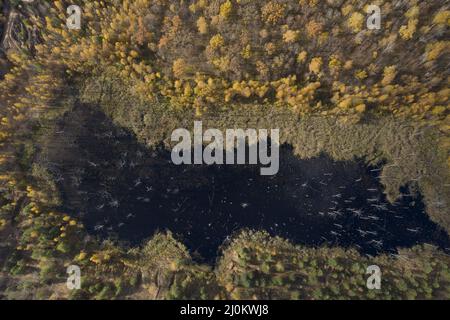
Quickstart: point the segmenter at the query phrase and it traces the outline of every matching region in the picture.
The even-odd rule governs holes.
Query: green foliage
[[[450,264],[450,257],[436,248],[428,246],[418,246],[411,249],[404,249],[399,252],[399,258],[383,255],[373,258],[365,257],[352,250],[346,250],[338,248],[304,248],[300,246],[295,246],[280,238],[274,238],[263,232],[244,232],[237,236],[226,250],[217,268],[218,282],[226,288],[230,298],[234,298],[234,292],[239,291],[239,297],[245,299],[253,298],[264,299],[270,298],[285,299],[360,299],[439,299],[448,296],[448,290],[444,289],[450,285],[449,279],[445,275]],[[373,291],[368,289],[366,285],[367,277],[366,268],[373,264],[378,265],[382,271],[382,289]],[[244,250],[251,253],[251,263],[244,265],[236,259],[236,253]],[[271,265],[274,271],[269,274],[263,271],[261,266]],[[302,261],[304,268],[298,268],[298,264],[290,263],[293,261]],[[230,273],[224,270],[235,270]],[[269,263],[267,256],[271,257]],[[264,283],[270,286],[260,285]]]

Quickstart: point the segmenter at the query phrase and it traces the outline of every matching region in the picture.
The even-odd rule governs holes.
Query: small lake
[[[276,176],[260,176],[260,166],[242,165],[184,165],[178,166],[171,164],[170,151],[162,148],[149,150],[138,143],[132,135],[124,129],[115,127],[103,114],[81,107],[68,114],[60,121],[47,156],[50,169],[57,180],[64,199],[63,209],[81,217],[89,233],[104,238],[116,239],[126,244],[137,245],[158,231],[169,230],[186,245],[197,260],[211,262],[217,257],[220,246],[241,229],[265,230],[272,234],[289,239],[295,243],[309,246],[332,245],[357,248],[362,253],[373,255],[384,252],[396,252],[396,247],[409,247],[422,243],[434,244],[446,249],[450,248],[448,235],[428,218],[420,195],[409,194],[407,186],[402,191],[403,197],[395,203],[388,203],[379,180],[381,168],[367,167],[363,161],[334,161],[325,155],[309,160],[298,159],[287,144],[280,149],[280,170]]]

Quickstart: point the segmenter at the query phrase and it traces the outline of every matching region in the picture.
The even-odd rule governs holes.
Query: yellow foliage
[[[213,60],[212,62],[215,67],[220,70],[224,72],[225,72],[229,69],[230,61],[230,60],[228,56],[224,56]]]
[[[102,260],[99,254],[95,254],[91,256],[90,261],[96,264],[100,264],[102,261]]]
[[[307,52],[305,51],[303,51],[299,53],[297,57],[297,62],[300,63],[304,63],[306,61],[307,57]]]
[[[200,34],[207,34],[208,30],[208,24],[205,18],[204,17],[200,17],[197,21],[197,27]]]
[[[408,19],[412,19],[418,17],[420,12],[419,6],[416,5],[412,7],[405,13],[405,15]]]
[[[173,73],[176,78],[181,78],[186,74],[187,70],[187,66],[185,60],[180,58],[181,59],[176,59],[173,63],[172,69]]]
[[[449,26],[450,26],[450,11],[448,10],[444,10],[446,11],[441,11],[436,14],[433,20],[433,23],[436,24],[443,24]]]
[[[246,46],[245,46],[241,52],[241,56],[245,59],[249,59],[251,56],[251,47],[252,46],[248,45]]]
[[[351,107],[352,105],[352,98],[350,97],[348,98],[347,98],[342,101],[338,104],[338,107],[342,109],[347,109]]]
[[[429,61],[436,60],[442,53],[446,51],[448,52],[450,48],[450,41],[440,41],[430,44],[428,44],[426,48],[426,59]]]
[[[382,85],[385,86],[391,84],[392,82],[395,78],[397,74],[396,67],[397,66],[389,66],[384,68],[383,78],[382,81]]]
[[[334,55],[333,54],[330,58],[329,64],[329,68],[338,70],[342,65],[341,61]]]
[[[285,13],[285,6],[282,4],[272,1],[268,3],[262,8],[262,18],[266,23],[274,25],[277,24],[280,19],[284,17]]]
[[[353,6],[350,4],[347,5],[343,7],[342,7],[341,11],[344,16],[346,16],[351,12],[353,11]]]
[[[178,261],[175,260],[175,261],[170,262],[169,269],[172,271],[176,271],[178,270],[180,266]]]
[[[79,253],[75,259],[77,261],[81,261],[85,259],[87,255],[87,253],[83,251]]]
[[[352,13],[352,14],[347,22],[349,28],[355,32],[357,32],[361,31],[364,23],[365,18],[362,14],[358,12],[357,12]]]
[[[408,25],[406,26],[401,26],[401,27],[399,31],[400,36],[405,40],[409,40],[412,39],[416,31],[418,23],[418,19],[412,19],[408,20]]]
[[[313,38],[315,37],[322,32],[323,28],[323,25],[313,20],[312,20],[307,23],[306,28],[307,35],[311,38]]]
[[[437,115],[441,115],[445,113],[447,109],[446,107],[442,106],[437,106],[433,108],[432,113],[432,114]]]
[[[322,64],[323,64],[322,59],[321,57],[316,57],[312,59],[309,66],[309,71],[315,73],[315,74],[319,74],[321,70]]]
[[[347,70],[349,70],[353,68],[353,61],[351,60],[347,60],[344,65],[344,69]]]
[[[272,42],[268,42],[270,43],[265,44],[265,48],[266,52],[270,55],[273,55],[275,52],[277,48],[277,46]]]
[[[210,40],[209,44],[212,49],[217,49],[223,46],[224,45],[224,41],[223,37],[219,34],[215,34]]]
[[[355,77],[360,80],[363,80],[367,78],[368,76],[366,71],[364,70],[359,70],[355,73]]]
[[[410,1],[410,7],[396,8],[387,1],[376,1],[383,9],[385,26],[376,40],[378,48],[369,47],[365,58],[345,51],[345,37],[341,37],[343,26],[357,33],[364,29],[366,4],[361,4],[356,1],[314,0],[300,0],[292,3],[282,0],[267,0],[253,3],[252,8],[260,11],[264,26],[259,30],[245,29],[252,26],[252,17],[248,6],[250,0],[198,0],[177,2],[161,0],[156,2],[161,8],[160,31],[150,34],[147,23],[152,13],[150,0],[127,1],[85,2],[83,33],[68,32],[63,23],[65,14],[63,1],[54,2],[53,8],[58,8],[59,19],[52,14],[42,26],[44,42],[37,46],[37,59],[44,65],[48,59],[65,70],[69,76],[109,68],[122,77],[133,77],[132,92],[150,99],[160,95],[177,105],[189,105],[201,111],[206,110],[207,104],[247,97],[256,102],[264,101],[290,104],[297,110],[315,110],[327,108],[321,105],[321,98],[314,99],[315,89],[307,82],[314,78],[304,74],[304,69],[330,81],[339,80],[340,86],[332,89],[333,103],[338,104],[353,94],[368,102],[381,104],[380,109],[391,112],[407,104],[413,112],[439,113],[443,106],[447,106],[447,93],[436,95],[433,101],[418,96],[447,86],[445,76],[431,69],[431,77],[419,77],[415,84],[399,72],[405,68],[386,65],[386,61],[377,55],[388,47],[394,57],[403,44],[399,39],[411,40],[418,33],[430,40],[428,45],[418,44],[412,55],[417,60],[423,52],[428,61],[435,61],[448,51],[448,41],[435,41],[442,38],[442,26],[449,23],[449,10],[421,3],[420,8],[427,17],[421,18],[418,1]],[[2,128],[14,127],[17,122],[27,121],[30,107],[44,108],[54,100],[52,89],[60,87],[52,73],[24,81],[20,72],[11,72],[4,77],[6,92],[23,84],[26,97],[15,102],[4,95],[0,100],[14,107],[14,113],[0,116]],[[204,62],[188,55],[178,55],[172,51],[184,40],[193,48],[199,48],[198,57],[207,57]],[[355,87],[352,75],[361,80],[379,73],[382,69],[382,80],[368,89],[363,86]],[[32,69],[25,54],[12,52],[10,60],[15,64],[22,65],[28,75]],[[324,6],[339,8],[329,23],[322,19]],[[186,76],[194,77],[194,71],[211,76],[212,82],[205,79],[198,83]],[[339,56],[322,50],[329,40],[336,44]],[[397,33],[393,33],[399,14],[404,14],[407,20]],[[232,21],[237,25],[227,31],[228,21],[234,13],[243,19]],[[363,103],[351,102],[352,111],[363,112]],[[297,28],[297,16],[299,21],[304,21],[307,39],[303,39],[303,31]],[[231,88],[234,79],[246,79],[237,90]],[[148,60],[143,53],[164,51]],[[0,138],[9,139],[12,133],[1,130]],[[182,11],[186,5],[193,14],[188,18]],[[434,24],[419,26],[419,19],[425,23],[432,20]],[[304,68],[293,64],[292,54],[298,64],[305,64]],[[36,191],[30,190],[29,197],[38,197]],[[252,75],[257,77],[257,85],[251,84]],[[399,85],[392,85],[397,77],[402,80]],[[246,64],[246,70],[237,70],[242,63]],[[361,42],[366,40],[362,33],[357,39]],[[428,67],[429,63],[419,66],[420,70]],[[348,53],[347,62],[343,58],[343,52]],[[276,91],[276,97],[266,94]],[[296,42],[302,41],[300,51]],[[355,62],[359,69],[353,67],[352,58]],[[368,58],[363,66],[361,59]],[[211,63],[218,70],[211,70]],[[31,212],[39,212],[38,207]]]
[[[130,51],[130,55],[132,58],[136,58],[140,55],[139,54],[137,51],[133,50]]]
[[[299,0],[299,4],[302,6],[307,6],[314,7],[318,4],[319,0]]]
[[[231,13],[232,9],[232,4],[230,0],[228,0],[220,6],[219,15],[223,18],[228,18]]]
[[[355,109],[358,113],[364,113],[366,110],[366,105],[364,104],[360,104],[356,106]]]
[[[296,41],[299,39],[300,33],[299,31],[291,30],[287,30],[283,35],[283,41],[287,43],[291,43]]]

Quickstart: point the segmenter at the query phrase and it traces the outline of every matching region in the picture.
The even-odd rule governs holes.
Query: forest
[[[381,166],[380,184],[390,204],[401,198],[402,186],[422,196],[428,218],[448,235],[450,231],[450,175],[449,50],[450,6],[447,1],[391,0],[129,0],[17,1],[0,0],[0,182],[0,299],[410,299],[450,299],[450,252],[426,242],[372,256],[360,252],[357,248],[330,245],[306,246],[272,234],[267,230],[238,230],[220,247],[214,263],[199,261],[180,236],[169,230],[159,230],[138,245],[124,244],[113,238],[101,238],[91,233],[76,205],[68,206],[66,193],[79,191],[76,184],[66,187],[54,163],[76,167],[82,159],[69,149],[93,127],[99,125],[94,117],[85,123],[76,118],[78,107],[101,112],[118,128],[131,133],[144,150],[170,145],[170,133],[177,128],[191,128],[195,120],[222,131],[228,128],[280,128],[280,144],[289,144],[297,157],[306,160],[326,154],[336,161],[360,159],[368,166]],[[367,290],[366,267],[375,264],[383,270],[382,290]],[[66,268],[72,264],[82,267],[82,289],[68,291]],[[81,29],[67,29],[67,8],[70,4],[81,7]],[[376,4],[381,10],[381,29],[366,28],[367,7]],[[58,138],[64,130],[59,124],[72,116],[74,124],[70,137]],[[81,174],[71,172],[74,182]]]

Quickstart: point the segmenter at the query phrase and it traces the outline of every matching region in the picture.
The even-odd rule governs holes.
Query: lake
[[[357,248],[361,253],[373,255],[384,252],[396,253],[396,247],[409,247],[422,243],[434,244],[446,250],[450,247],[448,235],[428,218],[420,194],[410,194],[407,185],[402,190],[402,198],[391,204],[385,197],[380,180],[381,167],[369,167],[362,160],[346,161],[334,161],[326,155],[311,159],[298,159],[289,145],[280,147],[280,170],[276,176],[261,176],[258,165],[175,165],[171,162],[170,151],[158,146],[150,150],[136,141],[135,137],[126,130],[115,126],[101,112],[79,108],[60,120],[47,157],[52,172],[62,193],[63,209],[82,219],[89,233],[98,237],[115,239],[127,245],[138,245],[158,231],[169,230],[188,247],[194,258],[200,261],[214,262],[222,246],[238,231],[244,229],[264,230],[298,244],[313,246],[325,245]]]

